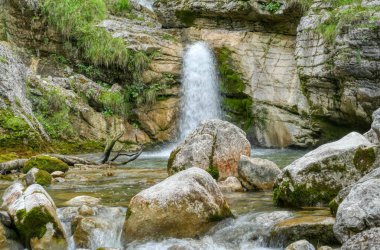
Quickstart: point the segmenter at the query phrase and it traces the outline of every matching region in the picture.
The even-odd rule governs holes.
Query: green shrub
[[[274,13],[276,12],[281,8],[282,4],[281,2],[275,1],[271,1],[266,3],[261,3],[260,6],[261,9],[264,10],[265,10],[273,14]]]
[[[64,172],[68,171],[69,167],[67,164],[60,160],[56,158],[48,156],[37,156],[28,160],[25,164],[22,170],[26,174],[30,169],[35,168],[46,171],[49,173],[51,173],[55,171],[60,171]]]
[[[47,171],[43,170],[39,170],[35,175],[35,183],[36,183],[43,186],[48,186],[50,185],[52,181],[52,177],[51,176]]]
[[[218,180],[220,175],[219,176],[219,171],[217,167],[213,166],[209,166],[206,170],[215,180]]]

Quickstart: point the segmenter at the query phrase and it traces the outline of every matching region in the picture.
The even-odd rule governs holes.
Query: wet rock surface
[[[257,158],[250,158],[242,155],[239,162],[238,169],[239,180],[241,181],[243,186],[248,190],[272,190],[274,184],[277,177],[282,173],[278,166],[274,163],[268,160]]]
[[[150,239],[157,239],[169,237],[183,238],[186,237],[193,237],[204,234],[217,221],[232,215],[229,207],[214,179],[205,171],[199,168],[193,167],[173,175],[161,182],[139,193],[133,197],[130,203],[124,227],[124,234],[127,242],[131,242],[135,240]]]

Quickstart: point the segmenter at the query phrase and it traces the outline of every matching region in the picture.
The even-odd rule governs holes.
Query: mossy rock
[[[178,10],[180,11],[176,11],[175,15],[181,22],[187,26],[191,26],[194,22],[196,18],[196,17],[195,13],[189,10]]]
[[[51,173],[55,171],[60,171],[64,172],[68,171],[69,167],[67,164],[60,160],[56,158],[48,156],[37,156],[28,160],[25,164],[22,170],[26,174],[30,169],[35,168],[46,171],[49,173]]]
[[[372,168],[374,163],[376,159],[376,153],[374,148],[370,147],[371,148],[360,148],[356,150],[354,157],[353,162],[356,169],[363,173],[366,172]]]
[[[0,154],[0,163],[9,161],[14,160],[19,158],[17,154],[13,153],[8,153],[4,154]]]
[[[339,205],[336,199],[332,199],[334,200],[330,201],[329,205],[330,211],[333,216],[336,216],[338,208],[339,208]]]
[[[338,194],[339,190],[338,188],[334,188],[328,185],[325,185],[321,183],[313,183],[309,188],[307,184],[298,185],[294,184],[290,181],[284,181],[279,185],[275,185],[273,193],[273,200],[276,205],[280,206],[291,207],[314,206],[321,203],[327,204]]]
[[[24,242],[26,246],[30,246],[30,238],[42,238],[47,231],[46,224],[51,223],[55,224],[54,219],[45,208],[41,207],[34,207],[27,213],[25,209],[17,211],[16,215],[18,220],[14,223],[21,238]]]
[[[52,177],[47,171],[43,170],[39,170],[35,175],[35,183],[36,183],[43,186],[48,186],[50,185],[52,181]]]

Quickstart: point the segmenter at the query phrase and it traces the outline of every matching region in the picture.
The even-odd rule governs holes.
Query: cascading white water
[[[182,88],[182,101],[180,127],[180,139],[182,140],[200,124],[204,120],[217,118],[221,118],[220,98],[220,94],[218,81],[218,77],[214,55],[212,51],[205,42],[197,42],[188,46],[185,52],[183,65]]]

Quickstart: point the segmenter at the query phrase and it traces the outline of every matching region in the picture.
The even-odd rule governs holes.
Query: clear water
[[[148,152],[143,154],[141,158],[125,166],[107,170],[101,169],[84,170],[70,169],[68,174],[80,176],[88,181],[80,181],[74,178],[67,178],[66,182],[52,184],[47,190],[54,200],[59,208],[59,215],[68,231],[70,226],[70,216],[61,212],[65,209],[65,201],[80,195],[88,195],[101,198],[101,204],[115,210],[97,212],[96,218],[105,220],[105,228],[91,232],[91,243],[94,248],[101,247],[120,247],[122,243],[120,237],[126,209],[131,198],[139,192],[161,181],[167,177],[166,167],[168,155],[155,152]],[[268,236],[271,226],[279,220],[290,216],[325,215],[329,213],[327,209],[319,209],[295,211],[286,210],[273,206],[272,192],[236,192],[224,194],[236,218],[223,221],[217,225],[206,235],[198,239],[169,239],[157,242],[153,241],[135,242],[127,246],[127,249],[255,249],[277,249],[272,245],[268,248]],[[252,156],[270,159],[282,167],[306,153],[306,151],[295,150],[259,149],[252,149]],[[90,159],[97,159],[100,154],[89,154],[81,156]],[[11,184],[0,180],[0,188],[3,190]],[[105,175],[112,172],[112,176]],[[116,214],[110,216],[111,212]],[[121,212],[117,214],[119,208]]]
[[[212,51],[205,42],[197,42],[187,47],[184,55],[182,83],[182,96],[180,128],[180,139],[183,139],[199,125],[202,121],[221,117],[220,96],[218,77],[214,55]]]

